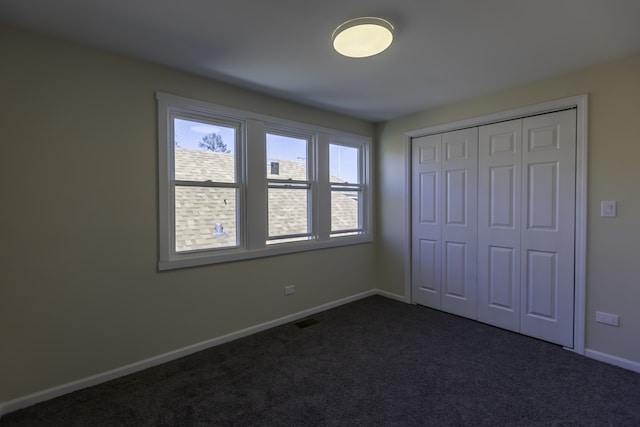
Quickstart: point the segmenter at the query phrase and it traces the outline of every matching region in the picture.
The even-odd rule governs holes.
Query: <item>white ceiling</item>
[[[196,0],[1,0],[0,5],[0,22],[166,65],[283,98],[376,122],[601,63],[640,53],[640,0]],[[395,41],[387,51],[371,58],[351,59],[340,56],[331,47],[331,32],[343,21],[357,16],[379,16],[391,21],[396,28]]]

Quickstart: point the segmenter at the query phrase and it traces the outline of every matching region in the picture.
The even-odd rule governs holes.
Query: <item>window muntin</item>
[[[363,151],[361,147],[354,146],[337,143],[332,143],[329,147],[329,159],[331,198],[331,237],[337,237],[364,233],[364,213],[363,208],[364,204],[362,178]]]
[[[163,270],[239,260],[369,242],[371,238],[370,138],[240,110],[158,92],[158,141],[159,269]],[[332,184],[356,185],[358,204],[358,231],[348,231],[355,223],[355,214],[342,215],[348,222],[332,230],[331,206],[337,204],[339,188],[332,188],[329,160],[331,144],[358,148],[358,184],[353,184],[345,176]],[[267,149],[267,134],[302,140],[288,148],[301,145],[305,154],[289,154],[290,160],[304,164],[293,171],[276,158],[274,145]],[[283,216],[290,228],[284,231],[275,227],[269,228],[269,216],[274,216],[275,201],[282,194],[294,194],[297,202]],[[222,134],[221,138],[211,137],[206,142],[214,151],[201,147],[199,143],[213,128]],[[191,140],[183,131],[185,127],[190,132],[200,131],[199,138]],[[231,163],[220,161],[222,154],[232,158]],[[353,188],[349,188],[350,195],[354,197]],[[222,132],[230,132],[231,138]]]
[[[173,118],[173,166],[174,240],[176,253],[238,247],[240,242],[239,217],[239,187],[237,169],[237,140],[240,133],[240,124],[227,122],[222,120],[216,121],[206,117],[186,117],[176,114]]]

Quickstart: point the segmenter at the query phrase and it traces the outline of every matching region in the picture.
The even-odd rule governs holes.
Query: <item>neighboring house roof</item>
[[[234,246],[236,242],[236,190],[231,188],[209,187],[175,186],[175,211],[176,251],[184,251]],[[188,149],[175,147],[175,176],[177,180],[224,182],[233,182],[234,172],[234,158],[233,154]],[[270,189],[268,194],[269,226],[270,235],[286,235],[306,232],[307,226],[306,209],[308,191],[298,189]],[[352,229],[357,227],[358,204],[351,192],[337,192],[332,195],[332,229]],[[271,166],[267,165],[267,178],[302,180],[306,179],[306,163],[297,161],[269,159],[269,163],[277,161],[279,168],[279,175],[271,175]],[[216,232],[216,224],[222,224],[223,232]],[[333,177],[333,182],[341,182]]]

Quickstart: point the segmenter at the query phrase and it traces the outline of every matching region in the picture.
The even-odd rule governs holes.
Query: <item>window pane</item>
[[[266,134],[267,166],[267,179],[289,179],[301,181],[306,181],[308,176],[307,163],[307,151],[308,141],[307,139],[271,134]]]
[[[330,181],[342,183],[347,182],[356,184],[360,183],[359,166],[359,149],[354,147],[331,144],[329,149],[330,163]]]
[[[238,238],[236,221],[237,189],[230,188],[175,186],[175,232],[176,252],[239,246],[237,242]]]
[[[235,159],[236,145],[236,128],[216,124],[176,118],[174,122],[175,170],[175,180],[223,182],[228,183],[236,182],[236,164]]]
[[[268,191],[268,232],[269,237],[298,234],[305,234],[309,233],[308,220],[308,198],[309,190],[297,188],[269,188]]]
[[[343,230],[352,230],[361,228],[359,218],[360,191],[340,191],[332,190],[331,195],[331,233]]]

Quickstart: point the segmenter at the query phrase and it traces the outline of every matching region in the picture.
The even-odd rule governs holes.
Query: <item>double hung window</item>
[[[241,111],[158,92],[159,154],[159,235],[160,253],[159,266],[161,270],[231,261],[367,242],[371,241],[371,221],[370,138],[250,112]]]
[[[312,193],[312,182],[310,178],[311,169],[309,164],[311,159],[309,153],[313,136],[278,133],[270,130],[266,135],[266,152],[268,165],[267,174],[268,200],[268,232],[267,243],[288,242],[313,239],[313,229],[311,221],[313,208]]]
[[[336,143],[329,146],[330,181],[331,189],[331,236],[337,236],[356,235],[364,232],[364,192],[363,177],[361,176],[362,166],[361,148],[356,146],[341,145]]]
[[[237,143],[241,134],[241,123],[206,117],[194,117],[176,112],[170,117],[173,134],[173,170],[174,178],[171,183],[173,197],[174,249],[176,253],[239,247],[241,239],[238,226],[242,207],[240,196],[240,181],[238,177],[238,152],[241,145]]]

